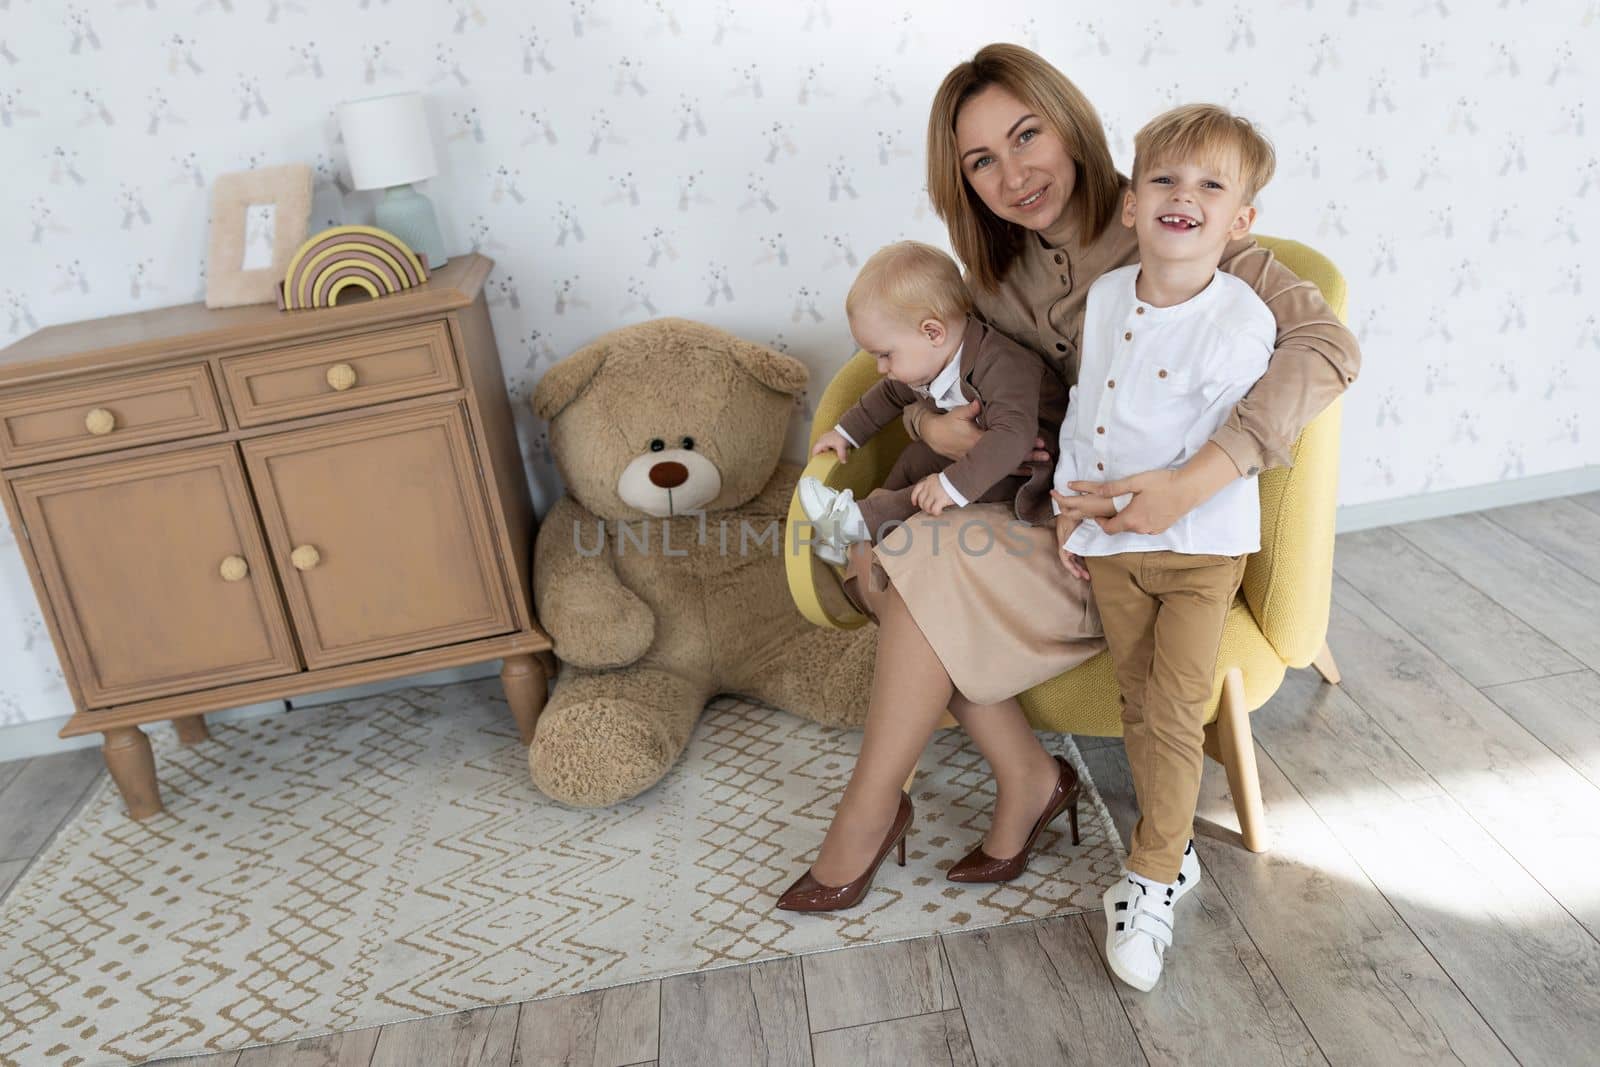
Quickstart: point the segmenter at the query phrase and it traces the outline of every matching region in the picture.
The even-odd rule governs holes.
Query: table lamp
[[[428,269],[437,269],[447,262],[442,235],[431,202],[410,185],[437,174],[438,167],[421,92],[409,92],[344,102],[337,109],[355,189],[385,189],[385,195],[375,208],[375,224],[402,239],[414,251],[425,256]]]

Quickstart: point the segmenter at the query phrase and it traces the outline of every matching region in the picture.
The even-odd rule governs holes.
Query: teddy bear
[[[548,797],[574,807],[603,807],[634,797],[656,783],[678,759],[707,700],[720,693],[743,695],[829,726],[860,727],[866,715],[876,643],[875,626],[843,631],[816,627],[805,620],[789,597],[785,576],[786,512],[801,468],[779,461],[788,419],[807,382],[807,368],[797,360],[709,325],[663,317],[609,332],[548,369],[530,399],[535,415],[547,421],[551,452],[566,489],[541,523],[535,543],[534,601],[562,669],[538,722],[528,756],[533,783]]]

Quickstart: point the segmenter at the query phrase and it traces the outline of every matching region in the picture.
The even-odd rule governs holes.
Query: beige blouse
[[[1361,359],[1355,336],[1338,320],[1314,283],[1298,278],[1250,236],[1226,246],[1219,267],[1249,283],[1271,310],[1277,323],[1276,345],[1265,373],[1212,438],[1245,476],[1290,464],[1290,449],[1304,426],[1355,380]],[[1070,386],[1076,382],[1087,292],[1093,281],[1106,271],[1139,261],[1135,232],[1115,217],[1093,245],[1084,246],[1076,239],[1076,219],[1066,212],[1054,228],[1033,235],[1006,274],[996,294],[971,286],[979,315],[1002,332],[1041,353]],[[919,403],[906,409],[905,422],[915,438],[915,424],[928,409]]]

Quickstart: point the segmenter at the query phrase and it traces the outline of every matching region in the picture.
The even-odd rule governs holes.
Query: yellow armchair
[[[1330,609],[1341,402],[1337,400],[1308,424],[1292,449],[1293,466],[1264,472],[1259,478],[1262,528],[1260,551],[1250,557],[1240,592],[1227,618],[1216,670],[1206,741],[1206,753],[1225,766],[1246,846],[1257,853],[1268,847],[1248,713],[1271,699],[1289,667],[1315,666],[1328,682],[1338,684],[1338,671],[1325,641]],[[1096,736],[1121,736],[1119,693],[1108,653],[1102,654],[1019,695],[1021,705],[1035,729]],[[790,537],[786,559],[790,593],[801,612],[816,625],[851,629],[867,622],[838,591],[838,571],[811,555],[806,539]],[[897,420],[840,464],[830,452],[812,458],[804,472],[835,488],[851,488],[860,499],[882,482],[908,438]],[[1320,253],[1293,240],[1258,237],[1292,272],[1315,283],[1341,321],[1346,317],[1346,283],[1337,268]],[[833,377],[818,403],[809,439],[812,444],[878,379],[873,358],[860,351]],[[788,517],[793,530],[806,518],[793,498]]]

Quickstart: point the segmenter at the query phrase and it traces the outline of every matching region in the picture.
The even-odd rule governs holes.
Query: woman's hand
[[[951,460],[961,460],[977,442],[985,431],[975,425],[975,421],[981,408],[981,401],[976,400],[940,415],[924,414],[917,424],[917,435],[937,454]]]
[[[1134,498],[1123,510],[1097,521],[1106,533],[1132,532],[1142,534],[1157,534],[1165,531],[1194,506],[1186,487],[1182,484],[1180,470],[1157,470],[1105,483],[1087,482],[1070,482],[1069,487],[1100,502],[1100,507],[1111,503],[1111,498],[1131,493]]]
[[[1106,533],[1131,532],[1143,534],[1158,534],[1166,531],[1181,517],[1211,498],[1216,492],[1239,476],[1238,469],[1218,445],[1208,442],[1185,466],[1177,470],[1150,471],[1109,482],[1071,482],[1068,487],[1082,494],[1103,499],[1100,507],[1111,503],[1111,498],[1132,493],[1134,498],[1123,508],[1109,517],[1097,520]]]
[[[1118,512],[1110,496],[1102,496],[1095,493],[1081,493],[1073,495],[1064,495],[1052,489],[1050,494],[1061,510],[1061,515],[1072,519],[1075,523],[1091,518],[1097,521],[1113,516]],[[1070,483],[1074,486],[1081,485],[1097,486],[1102,483]]]
[[[976,400],[940,415],[924,414],[917,423],[917,436],[939,455],[951,460],[961,460],[986,431],[974,423],[981,409],[981,401]],[[1024,462],[1013,473],[1027,477],[1031,472],[1030,462],[1047,462],[1051,459],[1044,438],[1036,436],[1033,450]]]

